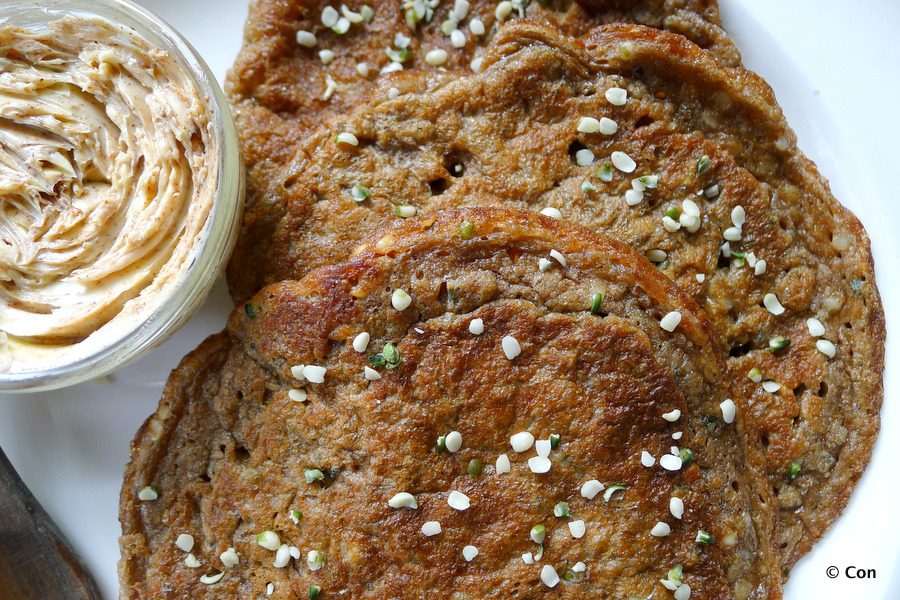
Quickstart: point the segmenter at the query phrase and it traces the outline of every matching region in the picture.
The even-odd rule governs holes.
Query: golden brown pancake
[[[542,25],[516,22],[499,32],[479,74],[449,81],[425,93],[408,92],[392,99],[385,95],[347,115],[335,118],[302,146],[263,198],[248,207],[243,235],[229,273],[234,296],[245,299],[264,283],[300,277],[311,269],[343,260],[361,239],[415,211],[420,215],[483,202],[488,191],[494,204],[534,210],[557,209],[562,218],[622,240],[650,258],[708,313],[717,340],[722,342],[756,450],[766,459],[768,480],[779,500],[778,536],[786,568],[809,549],[839,515],[868,460],[877,432],[882,390],[884,324],[867,235],[858,220],[836,201],[816,167],[800,152],[770,88],[754,73],[727,66],[680,35],[633,25],[606,25],[577,40]],[[359,145],[335,141],[339,133],[353,133]]]
[[[577,37],[602,23],[634,22],[679,32],[714,52],[720,61],[736,65],[741,61],[735,46],[720,27],[717,0],[590,0],[580,3],[569,0],[519,1],[502,21],[497,18],[499,2],[485,0],[371,3],[371,16],[363,10],[364,2],[342,4],[308,0],[255,0],[250,6],[242,48],[225,86],[233,107],[247,169],[247,197],[251,205],[265,197],[267,187],[298,148],[329,118],[344,114],[393,88],[426,90],[458,76],[472,74],[498,28],[525,19],[546,24]],[[353,20],[346,32],[339,34],[323,24],[323,14],[329,7],[343,19],[342,5]],[[455,23],[466,43],[459,49],[441,29],[448,19]],[[434,11],[409,25],[406,7],[413,5]],[[430,50],[446,51],[446,62],[437,66],[425,61]],[[483,35],[471,33],[475,20],[482,24]],[[403,66],[400,72],[381,74],[382,68]],[[298,32],[306,32],[305,46],[298,41]],[[315,37],[310,47],[309,34]]]
[[[647,598],[757,598],[780,598],[780,570],[771,536],[773,500],[763,478],[754,474],[742,441],[743,415],[729,416],[724,376],[706,317],[691,299],[639,255],[616,242],[567,223],[528,212],[481,208],[451,211],[404,223],[366,243],[351,260],[266,288],[232,314],[227,332],[209,339],[172,374],[157,413],[146,422],[134,442],[121,498],[122,598],[303,597],[316,585],[321,598]],[[158,499],[138,500],[144,486],[154,486]],[[527,431],[538,441],[513,445]]]

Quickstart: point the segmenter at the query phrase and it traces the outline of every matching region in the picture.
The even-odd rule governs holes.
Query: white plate
[[[834,0],[721,0],[726,27],[741,47],[746,65],[763,75],[773,87],[802,145],[830,181],[835,195],[862,219],[872,238],[890,333],[896,330],[900,316],[900,285],[892,267],[900,255],[900,242],[896,175],[900,177],[897,144],[900,134],[895,108],[900,91],[900,39],[894,28],[900,20],[900,4],[895,0],[873,0],[853,4],[852,10]],[[30,396],[0,397],[0,444],[36,496],[80,552],[110,599],[117,595],[118,534],[117,507],[120,482],[131,438],[145,417],[154,410],[165,379],[180,358],[209,334],[221,329],[231,303],[221,282],[204,309],[177,335],[149,357],[117,374],[109,384],[86,384],[66,390]],[[900,522],[895,508],[900,497],[900,478],[894,457],[900,457],[900,408],[892,400],[898,389],[897,369],[900,365],[897,338],[889,335],[882,430],[873,460],[844,514],[825,539],[793,571],[785,596],[790,599],[825,598],[864,598],[875,600],[897,598],[900,588]],[[221,80],[239,48],[247,0],[140,0],[182,32],[201,53]],[[877,577],[871,580],[847,579],[846,567],[875,569]],[[837,566],[841,574],[834,581],[825,575],[829,566]]]

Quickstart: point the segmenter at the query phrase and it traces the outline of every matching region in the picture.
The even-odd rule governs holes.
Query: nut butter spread
[[[137,328],[154,308],[165,302],[195,258],[214,199],[217,155],[208,109],[186,67],[136,33],[98,19],[64,18],[36,30],[8,26],[0,29],[0,371],[27,371],[66,363],[97,351]]]

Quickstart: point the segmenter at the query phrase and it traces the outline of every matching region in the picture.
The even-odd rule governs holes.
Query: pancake
[[[228,274],[234,296],[245,299],[264,283],[299,277],[312,268],[342,260],[366,235],[398,221],[398,205],[413,206],[420,215],[486,201],[482,192],[490,191],[492,203],[531,210],[558,209],[563,218],[624,241],[652,259],[708,312],[716,338],[722,341],[755,446],[767,464],[768,478],[780,501],[778,535],[786,569],[805,553],[842,511],[869,458],[878,429],[882,390],[884,323],[868,239],[860,222],[834,199],[824,178],[800,151],[770,88],[756,74],[725,66],[681,36],[638,26],[605,26],[576,41],[539,25],[520,23],[504,28],[485,57],[483,73],[452,81],[428,93],[386,98],[332,121],[301,148],[262,201],[248,208],[243,234]],[[610,135],[578,131],[583,117],[614,119],[617,131]],[[610,165],[621,152],[636,163],[631,174]],[[606,98],[612,88],[627,89],[626,103],[616,106]],[[363,186],[370,196],[359,203],[350,195],[355,184]],[[335,142],[340,132],[354,133],[359,146]],[[639,193],[640,177],[652,186]]]
[[[498,28],[523,18],[550,24],[569,35],[578,36],[600,24],[614,22],[633,22],[676,30],[706,47],[714,47],[722,60],[734,65],[741,60],[734,46],[721,29],[717,2],[710,0],[626,0],[520,2],[504,20],[497,20],[497,2],[471,1],[460,14],[454,1],[436,2],[430,22],[423,18],[411,29],[406,17],[405,3],[400,1],[375,6],[369,20],[363,20],[362,5],[347,4],[356,20],[343,35],[324,25],[323,10],[341,8],[340,4],[307,0],[257,0],[251,4],[245,28],[244,43],[228,79],[228,91],[235,107],[249,153],[248,159],[251,164],[278,156],[268,146],[295,146],[298,134],[312,130],[329,117],[342,114],[367,100],[376,84],[387,76],[379,72],[396,61],[406,71],[437,74],[473,72],[472,60],[480,56]],[[441,29],[447,20],[453,20],[465,38],[463,47],[456,47]],[[403,50],[396,43],[398,34],[407,38],[408,56],[390,58],[385,49]],[[437,66],[426,62],[427,51],[435,49],[446,51],[446,61]],[[483,24],[484,34],[474,35],[470,26],[476,19]],[[336,86],[329,98],[323,98],[329,76]],[[313,34],[309,41],[298,41],[298,32]],[[285,140],[275,144],[270,137],[280,134]],[[333,53],[323,61],[320,57],[321,51]],[[360,74],[359,63],[366,63],[367,70]],[[257,156],[256,147],[266,148]],[[458,21],[455,14],[465,15]]]
[[[431,22],[423,19],[412,30],[406,20],[403,1],[370,5],[375,9],[371,21],[351,25],[345,34],[336,34],[322,23],[325,8],[340,9],[342,4],[307,0],[256,0],[251,3],[245,28],[244,43],[226,84],[241,141],[243,157],[248,168],[247,203],[254,204],[264,194],[268,184],[301,143],[328,118],[341,115],[394,87],[403,90],[426,90],[458,75],[473,73],[473,59],[480,58],[496,27],[525,18],[553,25],[570,35],[581,35],[597,24],[615,22],[635,22],[680,32],[715,52],[719,59],[732,65],[740,62],[739,52],[720,26],[717,0],[586,0],[581,4],[570,0],[524,1],[515,3],[515,8],[501,23],[497,18],[498,1],[472,0],[458,27],[465,37],[465,46],[457,49],[440,27],[457,10],[457,2],[435,0]],[[392,63],[385,50],[397,51],[397,35],[408,38],[408,52],[401,72],[380,75],[380,71]],[[447,52],[446,62],[437,67],[426,62],[426,54],[435,48]],[[298,30],[315,35],[315,46],[309,47],[298,43]],[[484,35],[473,35],[470,26],[477,18],[483,25]],[[347,5],[353,14],[360,14],[363,4],[351,1]],[[320,57],[321,50],[334,54],[326,65]],[[361,62],[366,64],[364,75],[359,70]]]
[[[227,333],[212,337],[172,374],[158,410],[137,433],[121,494],[121,597],[264,597],[270,583],[272,598],[305,597],[311,585],[321,587],[321,597],[384,598],[596,598],[667,597],[696,598],[780,598],[780,570],[771,534],[774,498],[745,455],[742,414],[726,419],[727,388],[706,317],[693,300],[627,247],[572,225],[524,211],[477,208],[457,210],[407,222],[369,241],[347,262],[268,287],[232,314]],[[264,530],[279,536],[268,547],[284,547],[282,568],[274,566],[278,553],[256,541]],[[529,431],[545,449],[510,444]],[[224,567],[220,555],[233,547],[239,562]],[[137,495],[150,484],[159,499],[141,502]],[[422,529],[428,522],[440,523],[440,533],[426,536]],[[531,533],[538,523],[545,528],[543,545]],[[495,465],[504,453],[510,462],[508,473]],[[193,546],[175,543],[183,533],[193,536]],[[203,584],[200,576],[220,573],[216,583]],[[294,377],[297,365],[307,365],[304,381]],[[184,565],[189,550],[201,566]],[[604,491],[582,487],[596,478]]]
[[[721,60],[733,65],[741,61],[738,52],[720,27],[717,1],[711,0],[615,0],[522,2],[501,22],[497,17],[497,2],[471,1],[461,14],[455,2],[436,2],[431,21],[421,20],[411,29],[406,18],[405,4],[399,1],[374,7],[370,20],[351,24],[349,30],[339,35],[323,24],[323,12],[329,7],[336,9],[342,5],[308,0],[257,0],[251,4],[245,28],[244,43],[228,79],[227,89],[235,109],[249,165],[289,156],[298,140],[329,117],[342,114],[367,100],[378,83],[392,76],[379,72],[393,63],[385,49],[403,50],[396,45],[398,35],[407,37],[408,56],[402,57],[400,82],[409,71],[442,78],[451,73],[473,73],[472,59],[480,57],[497,28],[524,18],[549,24],[575,37],[604,22],[632,22],[673,29],[716,51]],[[451,18],[465,38],[465,45],[457,48],[440,28]],[[426,62],[427,51],[435,49],[446,51],[446,61],[438,66]],[[485,32],[479,36],[472,33],[471,23],[479,20]],[[298,42],[298,31],[314,35],[314,41]],[[329,77],[334,83],[334,91],[324,99]],[[363,5],[350,4],[351,14],[359,15]],[[321,51],[333,53],[323,61],[320,57]],[[359,63],[365,63],[367,69],[360,73]],[[457,21],[455,14],[466,15]]]

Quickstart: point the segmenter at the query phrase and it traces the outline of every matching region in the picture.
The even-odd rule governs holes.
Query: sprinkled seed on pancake
[[[671,515],[675,518],[681,520],[683,517],[685,509],[683,500],[678,497],[670,497],[669,507]]]
[[[604,492],[603,498],[604,502],[609,503],[613,497],[616,492],[627,490],[627,486],[621,484],[609,485]]]
[[[577,129],[579,132],[588,133],[595,133],[600,131],[600,121],[595,118],[591,117],[581,117],[578,124]]]
[[[458,511],[464,511],[471,507],[470,499],[463,493],[453,490],[448,496],[447,502],[450,507]]]
[[[317,37],[311,32],[303,30],[297,30],[296,37],[297,43],[304,47],[311,48],[317,46]]]
[[[505,355],[509,360],[513,360],[521,354],[521,345],[515,337],[507,335],[502,340],[502,348]]]
[[[767,293],[764,297],[764,302],[765,307],[772,315],[779,316],[784,314],[785,310],[776,295],[772,293]]]
[[[342,132],[337,134],[336,138],[336,143],[341,144],[346,144],[352,146],[358,146],[359,142],[357,137],[353,133],[347,132]]]
[[[628,94],[625,89],[617,87],[613,87],[605,90],[605,97],[609,103],[615,106],[624,106],[627,101]]]
[[[445,436],[445,442],[447,451],[451,453],[456,453],[461,449],[463,441],[462,436],[459,431],[452,431]]]
[[[620,151],[614,151],[611,155],[611,159],[613,166],[624,173],[632,173],[636,168],[636,163],[627,153]]]
[[[660,321],[660,326],[665,330],[669,332],[674,332],[678,327],[682,320],[682,314],[677,311],[673,311],[666,314]]]

